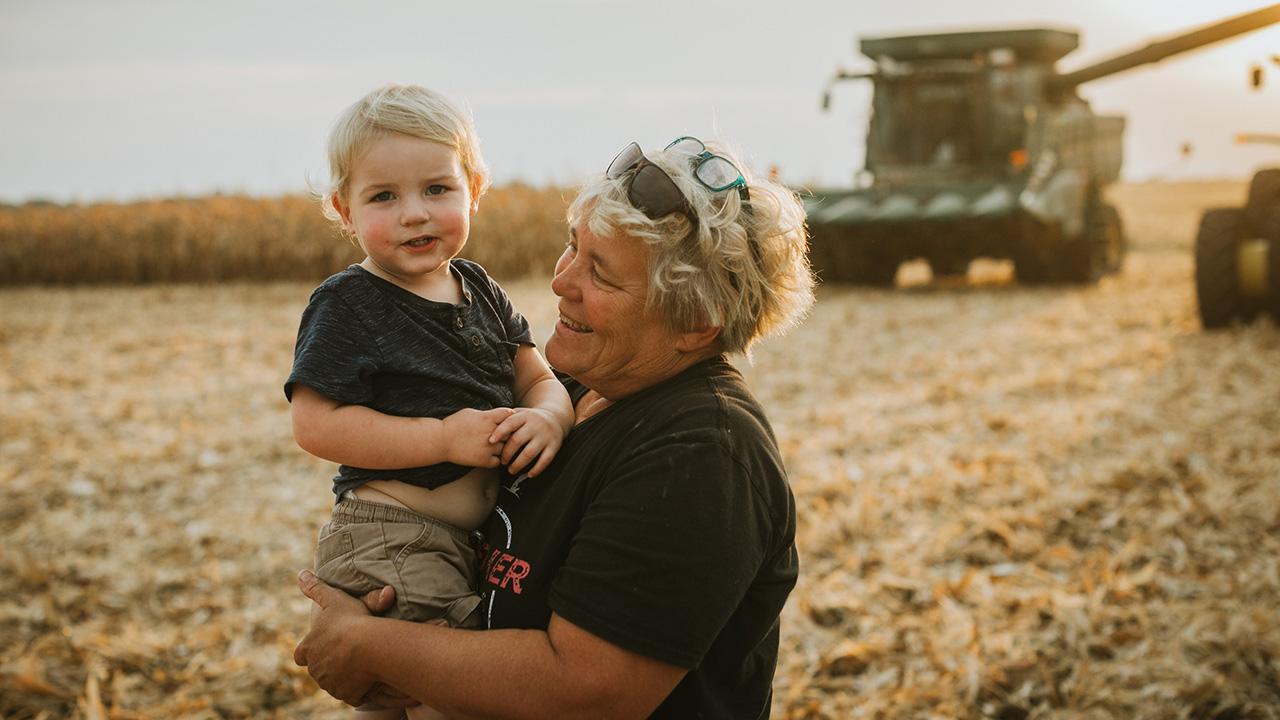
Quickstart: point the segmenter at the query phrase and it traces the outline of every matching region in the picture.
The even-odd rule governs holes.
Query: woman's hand
[[[302,571],[297,578],[303,594],[314,601],[309,631],[295,648],[294,661],[305,668],[320,687],[334,697],[352,706],[358,706],[375,698],[387,707],[408,707],[420,704],[389,688],[384,688],[353,657],[360,621],[390,608],[394,601],[394,588],[389,586],[370,592],[359,600],[325,583],[309,571]]]

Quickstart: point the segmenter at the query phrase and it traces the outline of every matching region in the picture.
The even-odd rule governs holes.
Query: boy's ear
[[[330,204],[340,217],[343,228],[346,232],[351,233],[352,231],[349,208],[344,206],[339,196],[335,194],[330,200]]]
[[[469,183],[470,187],[470,201],[469,214],[474,216],[477,212],[480,199],[481,181],[479,177],[472,177]]]

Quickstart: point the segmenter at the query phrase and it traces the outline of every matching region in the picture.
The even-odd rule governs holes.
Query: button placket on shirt
[[[482,341],[478,333],[473,332],[470,334],[469,341],[474,351],[475,350],[479,349],[482,344]],[[454,325],[457,330],[461,331],[467,326],[461,314],[456,314],[455,317]]]

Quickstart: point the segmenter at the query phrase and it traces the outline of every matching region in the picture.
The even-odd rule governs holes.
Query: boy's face
[[[477,211],[478,200],[473,199],[469,179],[455,150],[447,145],[402,135],[393,135],[375,141],[356,163],[351,174],[345,199],[335,198],[334,204],[342,219],[344,230],[356,237],[367,256],[364,266],[375,274],[409,288],[448,278],[448,262],[464,247],[469,231],[469,217]]]

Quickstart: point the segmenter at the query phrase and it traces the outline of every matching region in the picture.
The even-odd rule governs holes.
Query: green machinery
[[[1076,91],[1081,84],[1245,33],[1280,21],[1280,3],[1161,41],[1066,74],[1056,72],[1055,63],[1078,46],[1077,32],[1043,28],[981,31],[861,39],[860,51],[877,63],[872,73],[840,73],[831,81],[858,80],[873,82],[872,108],[866,138],[865,174],[871,181],[853,188],[817,188],[802,192],[811,231],[811,262],[823,281],[891,286],[902,261],[925,258],[936,275],[961,275],[976,257],[1012,259],[1018,281],[1088,283],[1120,268],[1126,250],[1120,216],[1104,199],[1104,188],[1118,177],[1122,162],[1123,117],[1097,115]]]
[[[1256,171],[1250,182],[1244,207],[1210,209],[1202,216],[1195,243],[1195,281],[1198,304],[1203,326],[1207,329],[1226,327],[1236,320],[1249,321],[1265,310],[1280,323],[1280,168],[1269,168]],[[1236,139],[1242,143],[1280,144],[1280,134],[1239,134]],[[1253,87],[1261,88],[1261,67],[1254,67]],[[1280,66],[1280,56],[1271,56],[1274,62]]]

